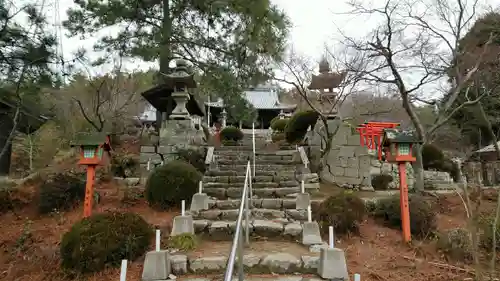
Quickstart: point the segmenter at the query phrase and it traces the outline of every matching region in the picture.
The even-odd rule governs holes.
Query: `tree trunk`
[[[423,145],[417,144],[415,146],[415,152],[416,160],[412,166],[414,171],[415,180],[414,185],[415,190],[419,191],[423,191],[424,189],[424,171],[423,164],[422,149]]]
[[[157,83],[161,84],[164,80],[166,74],[169,74],[169,63],[171,60],[171,52],[170,41],[172,33],[172,20],[170,16],[170,5],[169,0],[162,0],[163,4],[163,9],[162,30],[161,34],[162,34],[160,45],[159,62],[159,71],[157,79]],[[163,116],[161,111],[157,110],[156,115],[156,128],[159,133],[162,126]]]

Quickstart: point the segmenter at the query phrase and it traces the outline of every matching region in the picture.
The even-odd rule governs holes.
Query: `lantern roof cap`
[[[102,132],[92,133],[88,133],[84,132],[82,133],[77,133],[74,139],[71,143],[71,147],[78,146],[97,146],[104,145],[105,150],[110,150],[109,135],[110,134]]]
[[[403,130],[401,131],[397,129],[385,129],[384,132],[384,142],[383,140],[384,145],[388,144],[389,143],[422,143],[417,136],[415,132],[416,131],[408,130]]]

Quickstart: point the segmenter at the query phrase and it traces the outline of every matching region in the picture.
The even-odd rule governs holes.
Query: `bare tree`
[[[332,141],[338,130],[339,126],[334,129],[329,127],[328,116],[332,114],[337,114],[338,109],[347,97],[355,92],[356,87],[359,80],[356,72],[346,73],[344,78],[335,92],[335,99],[323,102],[318,96],[320,93],[309,90],[307,85],[311,80],[314,69],[312,61],[305,57],[298,54],[292,49],[290,49],[287,57],[281,64],[279,68],[283,74],[274,76],[274,80],[281,82],[293,87],[294,94],[298,95],[300,102],[304,103],[305,108],[315,111],[319,116],[321,123],[319,129],[315,130],[321,138],[321,149],[318,169],[322,170],[323,167],[327,167],[326,160],[332,146]],[[352,61],[345,63],[339,60],[335,60],[335,69],[344,69],[346,64],[352,65],[356,63]]]
[[[409,117],[418,136],[424,143],[428,142],[436,131],[444,124],[450,120],[451,116],[464,107],[477,104],[484,95],[472,98],[468,98],[456,107],[457,97],[464,91],[472,76],[478,69],[482,56],[490,44],[491,38],[483,47],[483,51],[478,57],[476,64],[466,69],[461,69],[454,58],[458,56],[460,51],[458,47],[459,41],[476,17],[478,0],[468,3],[463,0],[448,1],[444,0],[435,0],[431,2],[426,0],[408,1],[387,0],[383,6],[378,8],[367,7],[357,2],[351,2],[352,9],[348,14],[367,15],[377,17],[382,22],[371,33],[368,39],[359,40],[344,35],[345,44],[350,48],[359,52],[365,59],[361,69],[350,69],[363,74],[363,81],[376,85],[385,84],[396,90],[400,97],[402,105]],[[437,101],[444,93],[447,99],[439,105],[433,127],[425,128],[416,111],[415,102],[438,105]],[[417,151],[417,162],[415,166],[416,188],[423,191],[423,172],[421,152],[421,147]],[[439,89],[436,85],[446,79],[451,72],[453,78],[446,90]]]

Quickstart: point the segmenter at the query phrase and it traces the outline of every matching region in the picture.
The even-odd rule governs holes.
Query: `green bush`
[[[280,132],[276,132],[271,135],[271,139],[273,143],[281,142],[285,140],[285,134]]]
[[[181,201],[185,199],[188,204],[192,197],[198,190],[198,184],[201,179],[202,175],[198,172],[194,166],[184,161],[174,160],[162,166],[157,167],[150,175],[147,181],[145,193],[147,200],[151,206],[161,209],[167,209],[173,207],[177,207],[181,205]]]
[[[178,235],[174,236],[170,236],[168,242],[168,247],[173,249],[177,249],[183,251],[187,251],[195,249],[198,243],[197,237],[195,235],[188,233]]]
[[[497,250],[500,250],[500,220],[498,221],[494,231],[493,229],[494,221],[494,216],[489,215],[487,216],[482,216],[479,220],[479,227],[482,233],[480,241],[481,246],[488,251],[491,251],[493,248],[493,242],[494,233],[496,234],[496,244],[495,246]]]
[[[178,149],[175,153],[175,159],[177,160],[181,160],[188,163],[192,165],[201,173],[205,173],[206,168],[205,161],[205,155],[200,150],[194,149]]]
[[[284,132],[285,129],[288,123],[288,119],[279,119],[279,116],[278,119],[273,119],[273,121],[271,123],[271,129],[278,132]]]
[[[140,163],[139,159],[135,155],[126,153],[113,153],[111,160],[111,171],[114,176],[126,178],[127,177],[132,177],[138,174]]]
[[[39,196],[38,209],[41,214],[51,213],[55,210],[67,210],[72,208],[84,199],[85,195],[85,180],[80,175],[69,173],[59,173],[50,176],[41,184],[39,191]]]
[[[228,126],[221,130],[220,134],[221,140],[229,141],[233,141],[237,142],[243,139],[244,136],[242,131],[238,128],[233,126]]]
[[[328,233],[329,226],[333,226],[336,234],[358,233],[359,224],[363,221],[365,213],[365,205],[362,199],[361,199],[356,195],[351,192],[345,191],[338,194],[331,196],[322,202],[315,214],[316,219],[320,225],[321,229],[323,233]]]
[[[311,110],[309,111],[301,111],[296,113],[289,119],[285,128],[285,134],[287,142],[292,144],[297,143],[303,140],[306,134],[309,127],[314,128],[315,125],[320,115],[316,112]]]
[[[422,160],[424,169],[434,169],[439,170],[441,167],[445,158],[445,156],[441,149],[435,145],[431,144],[425,144],[422,148]]]
[[[389,188],[389,184],[393,181],[393,179],[392,175],[384,174],[380,174],[372,177],[371,183],[372,187],[376,190],[386,190]]]
[[[445,255],[454,260],[463,261],[468,261],[472,260],[473,249],[469,231],[465,229],[459,228],[451,229],[439,235],[437,243],[437,248],[442,251]]]
[[[74,224],[68,232],[64,234],[60,246],[60,251],[63,269],[80,273],[87,273],[100,271],[107,266],[119,266],[123,258],[132,261],[143,255],[147,250],[153,235],[153,231],[149,224],[139,215],[132,213],[125,213],[111,212],[93,215]]]
[[[409,198],[410,220],[410,226],[411,232],[415,237],[424,238],[429,235],[433,235],[437,228],[436,221],[436,215],[431,203],[427,202],[425,197],[416,195],[410,195]],[[400,199],[399,195],[398,195],[378,200],[373,215],[377,218],[382,219],[386,225],[401,229],[401,222]]]

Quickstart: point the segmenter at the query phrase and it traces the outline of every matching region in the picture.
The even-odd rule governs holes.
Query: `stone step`
[[[303,221],[307,220],[307,210],[302,210],[288,209],[282,210],[272,209],[254,208],[250,210],[249,216],[253,220],[267,220],[278,221],[286,223],[297,221]],[[224,210],[212,209],[196,212],[191,212],[194,219],[204,219],[214,221],[218,220],[227,221],[233,221],[237,220],[238,216],[239,209],[228,209]],[[245,212],[244,217],[245,219]]]
[[[285,240],[283,239],[297,240],[301,238],[302,230],[302,225],[298,222],[291,222],[283,220],[269,220],[251,219],[249,227],[250,237],[253,239],[259,239],[266,238],[264,239]],[[227,220],[229,221],[200,219],[201,220],[194,220],[194,226],[196,234],[203,234],[203,238],[215,241],[228,241],[232,240],[236,227],[236,220]]]
[[[254,189],[271,188],[280,188],[295,187],[299,187],[299,183],[297,181],[293,180],[294,181],[289,181],[273,182],[269,181],[265,182],[253,182],[252,184],[252,188]],[[230,183],[226,182],[204,182],[203,185],[204,188],[222,188],[226,189],[233,188],[241,189],[243,188],[244,182],[234,182]]]
[[[293,162],[294,160],[294,156],[292,155],[267,155],[257,154],[256,157],[256,163],[260,161],[276,163],[273,161],[284,161]],[[213,157],[218,161],[222,161],[220,160],[229,161],[247,161],[252,158],[252,154],[225,155],[221,154],[220,154]]]
[[[298,158],[296,161],[289,159],[282,159],[268,160],[256,159],[255,162],[256,165],[281,165],[286,166],[284,165],[296,166],[296,165],[301,163]],[[250,160],[253,166],[253,161],[250,159],[234,159],[236,160],[221,159],[215,158],[216,163],[220,165],[244,165]]]
[[[283,188],[257,188],[253,189],[253,195],[257,198],[264,198],[262,199],[271,198],[291,198],[287,197],[300,192],[300,187],[285,187]],[[234,188],[233,187],[227,188],[221,188],[207,187],[203,189],[203,192],[214,198],[219,199],[241,199],[242,191],[242,187]]]
[[[255,176],[277,176],[291,179],[295,177],[295,171],[282,171],[256,170]],[[217,170],[210,170],[205,173],[205,176],[215,177],[220,176],[245,176],[245,170],[237,171],[223,170],[225,171]]]
[[[284,156],[295,155],[298,151],[294,149],[291,150],[256,150],[256,156],[275,155]],[[250,151],[243,151],[225,150],[219,151],[215,150],[215,154],[218,155],[226,155],[230,156],[239,155],[253,155],[253,153],[250,149]]]
[[[257,175],[252,178],[252,182],[259,183],[264,182],[272,182],[279,183],[292,181],[296,182],[294,175],[275,175],[267,176]],[[216,177],[208,176],[203,176],[203,182],[229,183],[244,183],[246,176],[244,175],[239,175],[237,176],[214,176]]]
[[[293,165],[283,165],[277,164],[271,165],[267,165],[257,164],[256,162],[255,168],[256,172],[266,171],[283,172],[295,172],[297,168],[295,164]],[[217,168],[213,170],[226,171],[240,171],[245,172],[247,168],[246,162],[244,165],[240,164],[233,163],[231,164],[224,164],[218,163]],[[251,164],[251,168],[253,169],[253,163],[249,163]]]
[[[283,210],[281,209],[294,209],[296,205],[296,199],[287,199],[274,198],[270,199],[254,199],[250,200],[250,205],[256,208],[273,209]],[[240,207],[241,199],[233,199],[231,200],[216,200],[210,201],[208,205],[210,209],[217,209],[222,210],[237,209]]]
[[[245,145],[227,146],[223,146],[217,147],[216,146],[215,151],[252,151],[253,149],[253,148],[251,144],[249,145]],[[294,145],[290,145],[292,146],[283,146],[279,147],[279,150],[296,150],[296,146]]]

